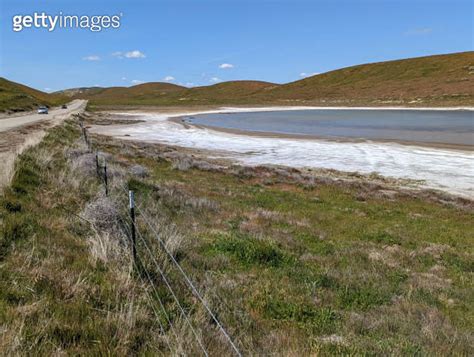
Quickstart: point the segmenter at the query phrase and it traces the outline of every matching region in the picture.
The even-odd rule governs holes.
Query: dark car
[[[63,109],[67,109],[67,105],[65,104],[63,104],[61,108]]]

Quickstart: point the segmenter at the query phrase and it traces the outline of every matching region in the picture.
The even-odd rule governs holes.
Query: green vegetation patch
[[[231,236],[222,235],[218,236],[215,243],[210,247],[210,251],[214,253],[222,253],[227,254],[235,258],[240,263],[246,266],[261,265],[276,268],[291,264],[295,261],[292,257],[283,251],[273,242],[259,239],[242,234],[235,234]]]

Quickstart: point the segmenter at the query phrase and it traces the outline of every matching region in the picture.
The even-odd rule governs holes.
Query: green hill
[[[260,81],[241,80],[239,81],[232,81],[224,82],[208,86],[189,88],[183,91],[172,93],[161,99],[163,104],[173,105],[178,103],[181,105],[210,105],[214,104],[218,105],[227,104],[243,104],[252,103],[256,94],[270,90],[279,86],[278,84]]]
[[[382,105],[418,105],[439,106],[474,105],[474,52],[460,53],[422,57],[359,65],[332,71],[282,85],[258,81],[231,81],[208,86],[189,88],[176,86],[171,90],[162,90],[163,83],[150,83],[128,88],[110,88],[92,93],[83,93],[82,98],[90,99],[92,105],[227,105],[367,105],[371,106]],[[160,89],[156,89],[157,84]]]
[[[257,81],[230,81],[208,86],[188,88],[168,83],[147,83],[129,87],[115,87],[100,89],[93,92],[90,89],[74,95],[75,98],[80,98],[89,99],[93,105],[180,105],[218,104],[233,103],[239,102],[244,103],[253,100],[250,98],[258,92],[278,86],[272,83]]]
[[[16,83],[0,77],[0,111],[16,112],[19,111],[31,110],[40,105],[55,106],[63,103],[67,101],[67,97],[56,94],[49,94],[29,87],[18,83]]]
[[[245,80],[224,82],[208,86],[188,88],[170,83],[152,82],[129,87],[111,87],[107,88],[95,87],[75,88],[49,94],[0,78],[0,109],[13,111],[30,109],[40,104],[53,105],[74,98],[89,99],[92,106],[146,105],[165,106],[236,105],[305,105],[384,106],[388,105],[429,106],[454,106],[465,105],[474,106],[474,52],[467,52],[406,59],[358,65],[332,71],[282,85],[260,81]]]
[[[281,86],[265,93],[259,93],[258,99],[264,101],[273,101],[296,102],[301,101],[322,103],[327,102],[341,102],[345,104],[357,103],[384,104],[390,103],[399,104],[407,104],[419,102],[433,104],[439,103],[454,104],[474,104],[474,52],[459,53],[415,58],[359,65],[329,72],[307,78]]]
[[[174,92],[186,89],[185,87],[179,86],[171,83],[151,82],[128,87],[115,87],[103,88],[97,87],[70,89],[63,91],[72,94],[72,98],[90,99],[93,103],[110,105],[113,104],[134,104],[136,101],[144,105],[150,101],[159,100],[161,97]]]

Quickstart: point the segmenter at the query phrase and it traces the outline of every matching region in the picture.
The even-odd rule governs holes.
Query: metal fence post
[[[96,150],[95,158],[96,160],[96,172],[98,177],[100,177],[100,172],[99,159],[98,150]]]
[[[130,190],[129,191],[129,206],[130,210],[131,226],[131,230],[132,238],[131,236],[132,242],[132,254],[135,264],[137,260],[136,257],[137,254],[136,249],[136,237],[135,216],[135,211],[134,192]]]
[[[107,167],[106,160],[104,156],[104,176],[105,192],[106,196],[108,196],[108,182]]]

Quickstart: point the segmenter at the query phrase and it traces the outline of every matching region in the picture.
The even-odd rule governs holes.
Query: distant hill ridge
[[[324,73],[282,85],[268,82],[245,80],[224,82],[212,85],[188,88],[170,83],[155,82],[145,83],[129,87],[115,87],[103,88],[99,87],[73,88],[57,92],[52,95],[34,90],[25,86],[14,84],[32,98],[48,100],[67,97],[88,99],[92,106],[148,105],[161,106],[230,105],[279,105],[364,106],[474,106],[474,51],[405,59],[352,66]],[[2,90],[0,81],[0,95]]]
[[[353,102],[408,103],[421,101],[433,104],[437,101],[448,102],[461,102],[474,104],[474,52],[460,53],[422,57],[358,65],[328,72],[284,85],[260,96],[268,100],[291,100],[308,101],[315,100]]]
[[[166,83],[150,83],[149,87],[142,85],[126,88],[117,94],[110,89],[97,93],[87,92],[78,97],[90,99],[92,105],[237,105],[262,105],[266,104],[285,105],[363,105],[373,106],[402,105],[452,106],[461,105],[474,105],[474,52],[465,52],[443,55],[438,55],[390,61],[358,65],[340,69],[317,75],[282,85],[258,81],[230,81],[208,86],[185,88],[177,86],[172,91],[161,90],[159,94],[154,87],[159,88]],[[138,91],[140,87],[144,90]]]

